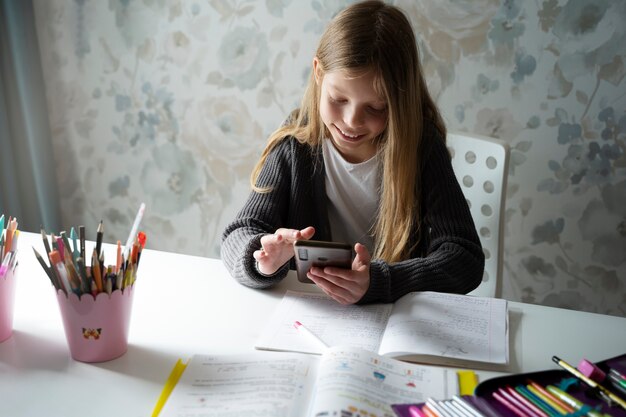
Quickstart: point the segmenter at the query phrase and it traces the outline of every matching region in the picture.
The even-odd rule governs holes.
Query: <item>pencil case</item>
[[[542,387],[554,386],[565,392],[570,396],[590,407],[583,410],[562,414],[553,414],[545,413],[550,417],[574,417],[587,415],[586,411],[595,412],[594,416],[600,416],[604,414],[616,417],[626,417],[626,410],[614,402],[610,404],[599,392],[599,390],[590,387],[565,370],[556,369],[527,373],[506,375],[489,379],[480,383],[476,388],[473,396],[463,396],[462,398],[472,405],[486,417],[521,417],[495,398],[494,394],[507,387],[527,386],[531,381]],[[595,363],[598,370],[607,375],[600,384],[620,398],[626,401],[626,393],[615,385],[618,385],[608,377],[611,368],[622,375],[626,375],[626,353],[618,356]],[[398,417],[412,417],[415,415],[409,412],[410,404],[400,404],[391,406]],[[421,408],[424,403],[414,404]]]

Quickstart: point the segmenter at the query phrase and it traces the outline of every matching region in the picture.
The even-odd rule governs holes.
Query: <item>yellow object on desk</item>
[[[178,382],[187,365],[186,363],[183,363],[181,359],[178,359],[165,383],[165,384],[153,411],[152,417],[158,417],[164,405],[172,391]]]
[[[473,395],[475,389],[478,384],[478,380],[477,376],[474,371],[468,370],[459,370],[457,372],[459,391],[459,395]]]

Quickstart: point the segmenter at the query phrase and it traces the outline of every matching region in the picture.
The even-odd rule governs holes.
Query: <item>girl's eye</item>
[[[340,98],[335,98],[331,96],[329,96],[330,101],[334,103],[342,104],[347,102],[347,100]]]
[[[386,107],[381,108],[369,107],[369,111],[372,113],[377,114],[382,114],[386,112]]]

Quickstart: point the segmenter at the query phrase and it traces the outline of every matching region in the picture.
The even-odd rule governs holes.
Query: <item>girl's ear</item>
[[[319,60],[316,56],[313,59],[313,72],[315,79],[317,85],[319,86],[320,83],[323,75]]]

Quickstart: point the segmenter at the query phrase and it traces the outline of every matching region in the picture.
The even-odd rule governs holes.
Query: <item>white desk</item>
[[[255,341],[286,289],[314,290],[314,286],[298,283],[292,275],[273,290],[253,290],[237,284],[227,273],[220,260],[145,250],[141,259],[130,326],[129,347],[126,354],[109,362],[90,364],[74,361],[70,357],[59,310],[52,287],[32,252],[31,245],[43,254],[43,244],[38,234],[22,233],[20,239],[13,337],[0,344],[0,416],[138,416],[149,416],[173,365],[179,357],[187,358],[196,353],[218,354],[251,352]],[[555,354],[575,365],[583,357],[591,360],[600,360],[626,352],[626,318],[623,318],[510,302],[511,372],[524,372],[556,368],[550,358]],[[481,371],[479,375],[481,381],[497,373]],[[105,245],[108,259],[112,259],[113,247]]]

